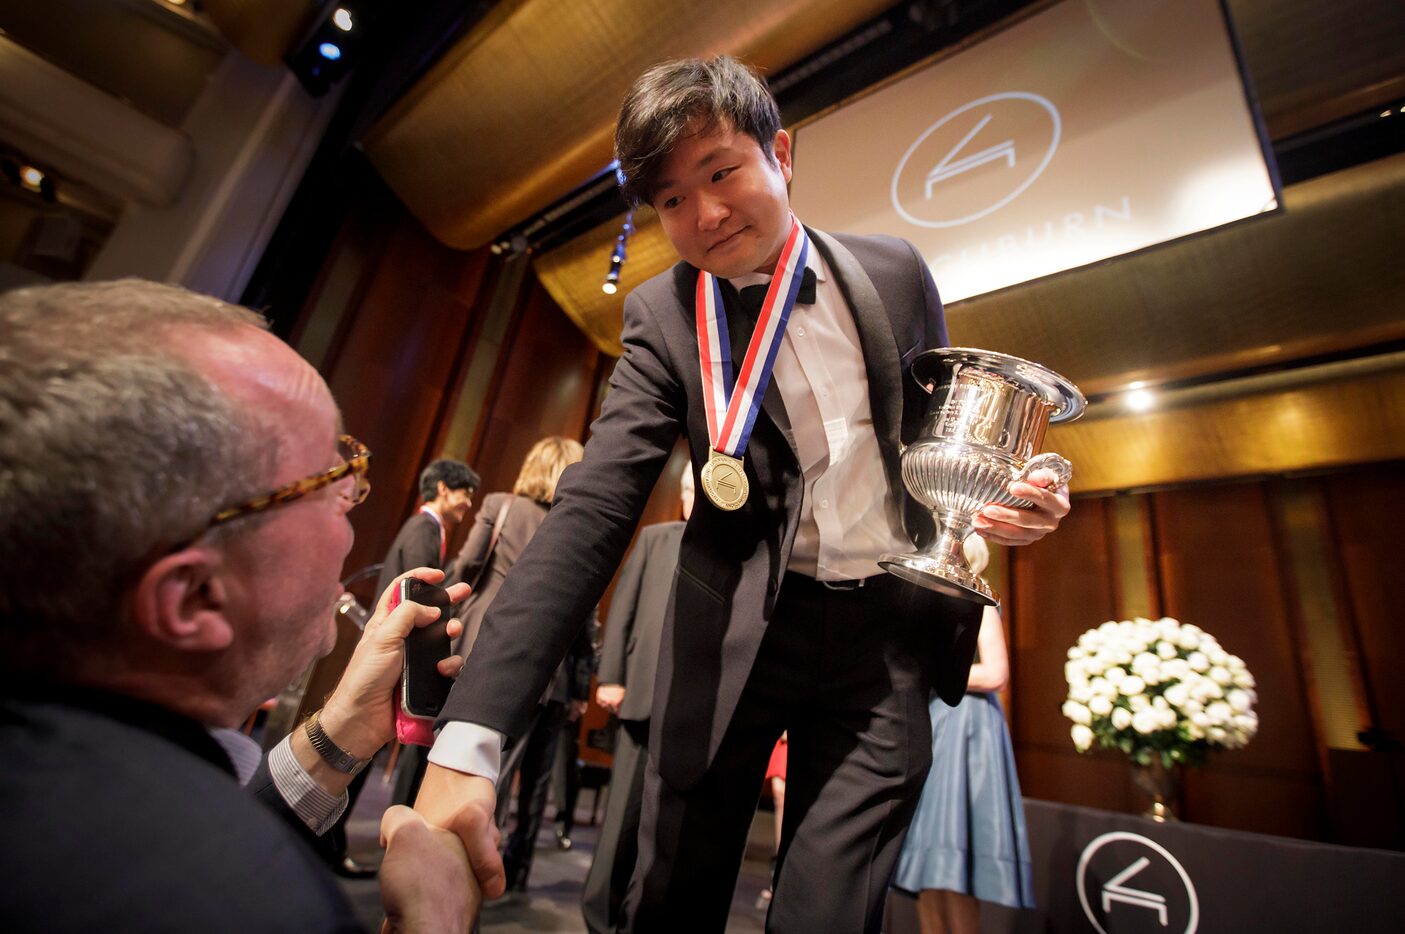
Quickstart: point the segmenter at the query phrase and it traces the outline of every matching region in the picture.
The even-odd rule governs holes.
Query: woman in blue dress
[[[893,885],[916,896],[922,934],[975,934],[979,929],[979,900],[1019,908],[1034,908],[1030,862],[1021,794],[1007,725],[996,693],[1008,684],[1008,653],[998,608],[986,608],[978,638],[978,660],[971,670],[967,694],[955,709],[934,696],[929,706],[933,736],[933,762],[899,860]],[[983,539],[973,533],[965,543],[966,558],[977,574],[989,563],[989,552]]]

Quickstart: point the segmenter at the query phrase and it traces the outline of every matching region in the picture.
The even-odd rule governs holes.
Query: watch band
[[[338,746],[321,727],[319,720],[320,710],[312,714],[304,724],[304,729],[308,739],[315,750],[333,769],[344,774],[355,775],[370,763],[370,759],[358,759]]]

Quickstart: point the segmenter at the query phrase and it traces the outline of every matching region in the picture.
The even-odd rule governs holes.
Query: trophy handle
[[[1035,456],[1028,461],[1015,479],[1020,482],[1026,482],[1030,474],[1040,469],[1050,469],[1056,473],[1058,480],[1055,486],[1066,486],[1070,483],[1073,471],[1072,465],[1067,459],[1056,453],[1047,452]]]

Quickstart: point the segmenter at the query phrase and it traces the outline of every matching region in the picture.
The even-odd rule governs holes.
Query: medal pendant
[[[701,469],[700,478],[705,495],[715,506],[725,511],[733,511],[745,504],[749,493],[749,483],[745,475],[742,460],[711,449],[708,461]]]

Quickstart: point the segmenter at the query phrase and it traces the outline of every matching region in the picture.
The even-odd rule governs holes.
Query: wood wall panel
[[[1349,607],[1364,672],[1364,690],[1376,727],[1391,732],[1397,741],[1405,740],[1405,615],[1398,589],[1405,578],[1405,549],[1400,538],[1405,517],[1405,488],[1401,483],[1403,464],[1394,463],[1348,474],[1327,476],[1321,480],[1332,520]]]
[[[1166,614],[1211,632],[1227,651],[1242,656],[1258,683],[1260,732],[1245,749],[1213,754],[1208,767],[1187,777],[1185,809],[1187,818],[1230,827],[1321,839],[1327,836],[1320,758],[1297,639],[1285,604],[1287,589],[1264,483],[1191,488],[1152,494],[1153,524]]]
[[[321,369],[341,409],[347,430],[370,446],[372,495],[350,515],[358,537],[346,564],[346,574],[381,560],[401,525],[417,505],[417,475],[427,462],[442,453],[433,448],[447,400],[471,334],[490,269],[491,256],[486,250],[469,253],[444,248],[401,210],[399,222],[389,229],[373,226],[359,231],[354,210],[340,245],[342,251],[364,253],[371,258],[362,272],[363,282],[350,295],[339,334]],[[319,296],[314,293],[307,306],[315,306]]]
[[[1012,728],[1023,791],[1028,796],[1090,806],[1120,808],[1126,804],[1127,766],[1111,754],[1078,755],[1069,739],[1069,723],[1059,711],[1067,692],[1062,673],[1067,650],[1083,632],[1114,616],[1116,606],[1111,570],[1113,559],[1106,532],[1111,500],[1106,498],[1080,499],[1055,536],[1039,544],[1010,550],[1010,582],[1006,619],[1012,651]]]

